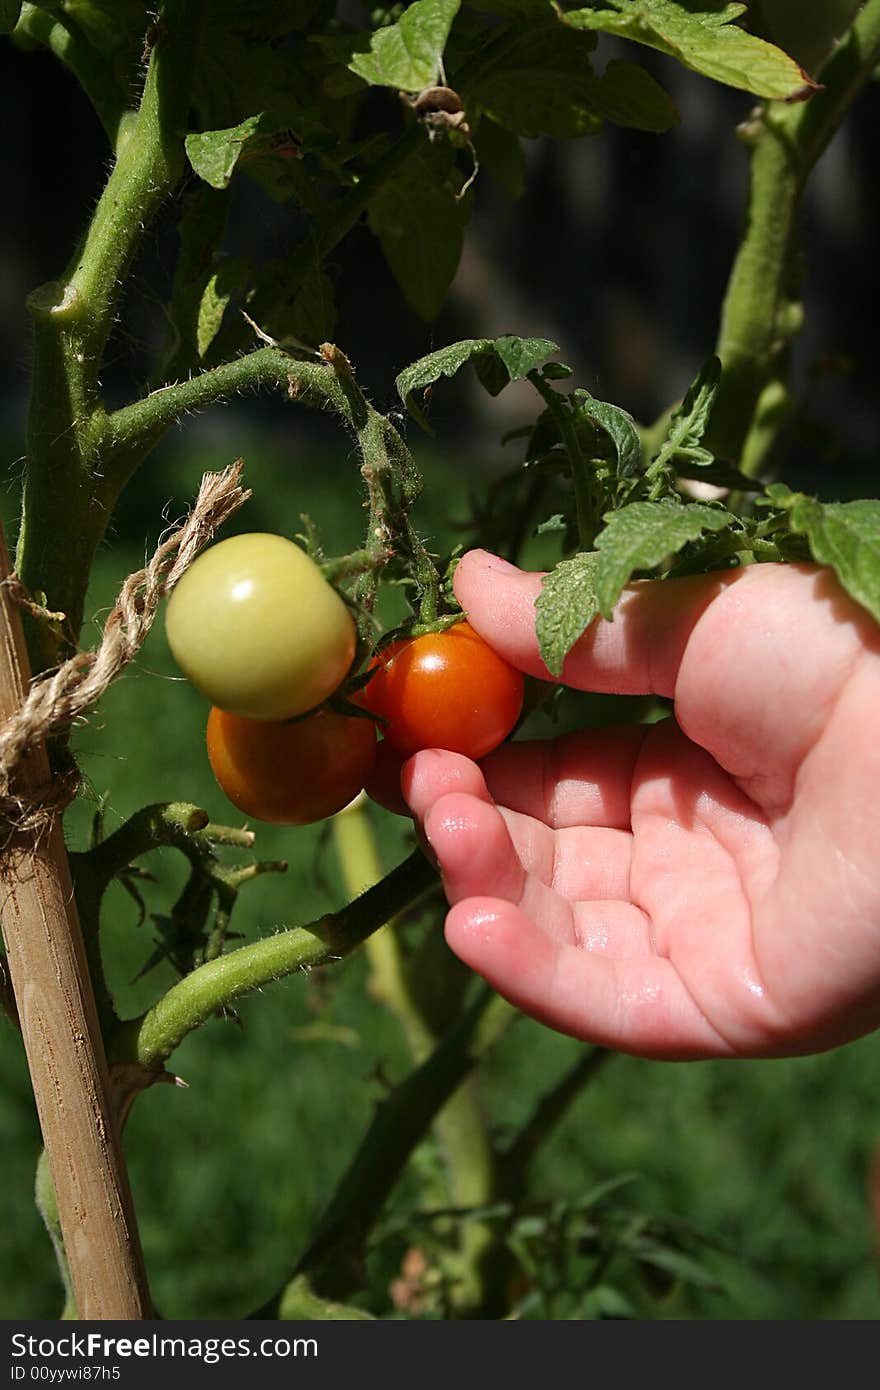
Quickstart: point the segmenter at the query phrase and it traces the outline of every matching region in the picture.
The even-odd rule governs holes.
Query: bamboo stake
[[[5,846],[1,865],[3,885],[0,919],[37,1109],[56,1195],[60,1223],[79,1318],[87,1320],[140,1320],[152,1316],[132,1200],[112,1104],[109,1075],[74,896],[59,814],[54,814],[44,829],[15,833]],[[31,679],[19,608],[6,587],[0,585],[0,723],[17,711]],[[16,793],[25,801],[47,791],[52,781],[45,744],[39,743],[21,763],[16,776]],[[5,540],[0,526],[0,580],[11,571]]]

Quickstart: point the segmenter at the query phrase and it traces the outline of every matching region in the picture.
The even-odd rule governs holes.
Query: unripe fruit
[[[354,622],[342,598],[326,581],[316,563],[299,547],[279,534],[251,533],[223,540],[200,555],[173,590],[166,612],[166,633],[174,659],[195,688],[219,709],[250,719],[280,721],[308,711],[323,702],[344,680],[354,656],[356,637]]]

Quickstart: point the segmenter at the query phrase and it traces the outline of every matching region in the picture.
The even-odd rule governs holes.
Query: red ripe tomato
[[[393,643],[377,657],[376,672],[360,694],[366,708],[386,721],[382,728],[386,741],[407,757],[425,748],[442,748],[479,760],[506,739],[520,715],[523,697],[523,676],[496,653],[465,620],[443,631]]]
[[[374,763],[365,783],[364,789],[370,798],[385,809],[397,815],[409,816],[411,812],[402,794],[400,782],[402,767],[407,758],[396,749],[384,738],[378,744]]]
[[[363,789],[376,753],[376,733],[373,721],[345,716],[326,710],[304,719],[289,723],[247,719],[214,708],[210,712],[207,728],[208,757],[216,779],[229,800],[249,817],[276,824],[303,825],[324,819],[342,809]]]

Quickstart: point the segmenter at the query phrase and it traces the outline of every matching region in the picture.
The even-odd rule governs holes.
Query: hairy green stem
[[[328,914],[308,926],[287,930],[249,944],[198,967],[167,992],[146,1014],[121,1026],[111,1044],[112,1061],[133,1062],[147,1069],[159,1068],[185,1036],[239,997],[299,970],[304,971],[346,955],[432,884],[436,873],[421,853],[416,852],[377,884],[336,914]]]
[[[735,260],[723,306],[717,346],[724,371],[707,439],[716,455],[733,462],[740,462],[762,390],[778,375],[788,340],[800,324],[790,321],[789,304],[795,287],[792,283],[792,247],[803,191],[809,175],[855,98],[880,61],[880,0],[868,0],[818,75],[822,88],[802,104],[767,103],[744,134],[752,148],[749,203],[746,230]],[[748,450],[752,462],[759,454]],[[760,426],[766,434],[766,419]]]
[[[62,279],[38,289],[27,301],[34,323],[34,366],[28,424],[28,453],[16,569],[30,590],[47,594],[50,608],[65,612],[72,642],[79,632],[91,562],[118,492],[103,474],[103,409],[98,384],[104,354],[125,277],[148,224],[181,175],[184,167],[183,144],[197,37],[205,0],[165,0],[138,113],[124,141],[85,237]],[[59,659],[58,639],[45,625],[29,625],[32,664],[37,672]]]
[[[269,387],[285,390],[290,398],[336,411],[355,432],[357,426],[351,406],[332,367],[323,360],[304,360],[291,356],[279,348],[263,347],[232,361],[207,370],[187,380],[165,386],[106,417],[102,433],[108,472],[119,488],[127,480],[131,458],[141,458],[153,448],[170,428],[186,414],[245,391]]]

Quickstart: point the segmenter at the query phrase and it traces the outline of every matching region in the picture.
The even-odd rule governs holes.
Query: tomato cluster
[[[307,554],[282,536],[254,532],[220,542],[197,559],[177,585],[168,604],[166,628],[170,649],[185,676],[212,703],[207,729],[208,756],[214,775],[229,800],[249,817],[280,824],[303,825],[335,814],[364,788],[381,806],[408,815],[400,789],[400,770],[405,759],[422,748],[439,747],[479,759],[504,740],[520,716],[523,677],[499,657],[464,620],[443,631],[392,642],[373,661],[371,678],[352,699],[376,719],[340,714],[322,706],[348,676],[356,651],[356,629],[348,607]]]

